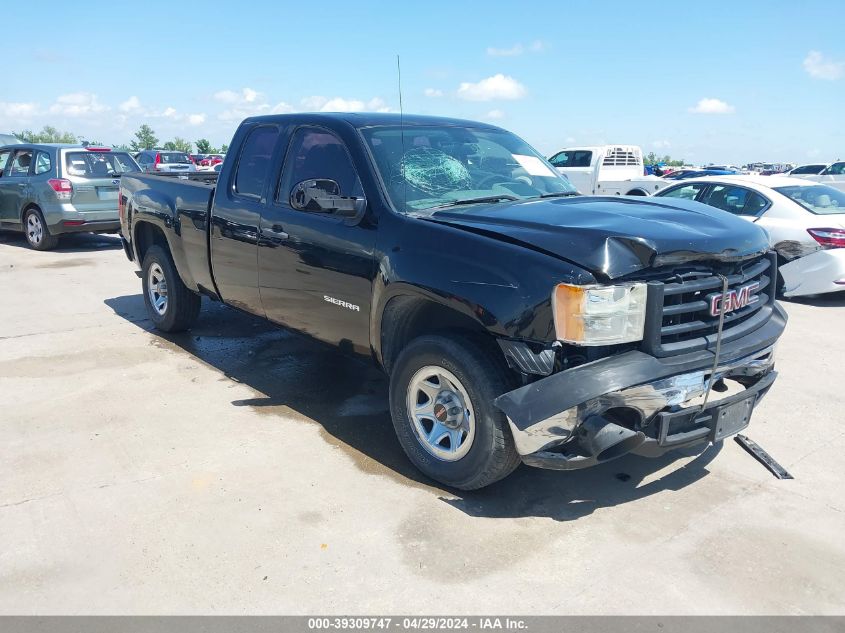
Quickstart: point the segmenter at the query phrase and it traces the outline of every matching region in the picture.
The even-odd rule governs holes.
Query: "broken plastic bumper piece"
[[[713,356],[709,351],[661,360],[639,351],[631,351],[560,372],[500,396],[494,402],[507,416],[517,449],[525,463],[541,467],[566,470],[588,467],[628,453],[657,457],[669,450],[704,442],[716,442],[735,434],[747,426],[754,408],[775,381],[774,345],[786,321],[777,317],[755,333],[751,340],[739,341],[723,348],[722,360],[713,377],[713,388],[703,408],[705,394],[712,370]]]

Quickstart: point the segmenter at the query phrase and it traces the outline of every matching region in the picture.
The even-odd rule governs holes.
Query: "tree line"
[[[116,149],[134,152],[149,149],[159,148],[170,151],[180,151],[191,154],[195,145],[198,154],[225,154],[229,145],[223,144],[219,149],[212,146],[208,140],[203,138],[196,140],[194,143],[178,136],[160,145],[160,141],[155,132],[149,125],[143,124],[134,134],[134,138],[127,144],[110,145]],[[104,145],[101,141],[84,139],[70,132],[60,130],[51,126],[46,126],[39,132],[28,130],[11,133],[17,138],[28,143],[58,143],[77,144],[86,140],[90,145],[99,146]]]

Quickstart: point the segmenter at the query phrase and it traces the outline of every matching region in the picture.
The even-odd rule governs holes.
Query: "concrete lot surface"
[[[845,297],[786,303],[792,321],[778,349],[779,381],[757,410],[748,434],[793,473],[794,481],[778,481],[732,441],[696,454],[671,455],[661,459],[625,458],[588,471],[567,473],[521,468],[508,479],[478,493],[456,494],[424,480],[409,464],[394,437],[387,411],[386,381],[376,370],[231,310],[207,302],[193,333],[167,337],[154,332],[145,314],[139,282],[114,236],[75,236],[47,254],[27,249],[21,237],[4,233],[0,245],[0,613],[183,613],[690,614],[845,614],[845,364]]]

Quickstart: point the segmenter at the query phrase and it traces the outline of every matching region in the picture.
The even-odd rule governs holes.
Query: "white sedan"
[[[656,197],[673,197],[695,200],[742,217],[765,228],[769,234],[772,246],[778,255],[782,294],[787,297],[811,295],[845,290],[845,193],[828,185],[801,178],[777,176],[714,176],[686,180],[657,193]]]

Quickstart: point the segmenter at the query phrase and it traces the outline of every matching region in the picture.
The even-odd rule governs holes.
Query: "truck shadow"
[[[789,303],[793,303],[819,307],[841,307],[845,306],[845,290],[843,291],[805,297],[799,297],[786,299]]]
[[[98,250],[108,250],[121,249],[122,245],[119,237],[115,234],[76,233],[61,236],[56,248],[47,252],[70,253],[83,253]],[[28,250],[32,250],[22,232],[0,231],[0,244],[3,244]]]
[[[116,314],[153,335],[155,345],[174,351],[183,351],[255,391],[254,397],[232,401],[234,407],[249,407],[272,420],[281,416],[300,418],[320,426],[325,440],[343,450],[361,470],[428,490],[455,509],[474,517],[544,517],[566,522],[591,513],[597,509],[635,501],[655,493],[683,488],[708,475],[707,464],[718,454],[720,446],[684,455],[695,459],[674,465],[683,454],[676,453],[656,459],[626,457],[585,471],[563,472],[541,470],[522,466],[504,480],[482,490],[470,492],[450,490],[426,478],[411,465],[397,441],[388,410],[388,382],[384,374],[368,362],[342,355],[332,348],[278,328],[262,320],[204,299],[200,320],[190,333],[169,335],[154,331],[140,294],[110,298],[104,301]],[[668,472],[657,478],[650,477],[665,468]]]

